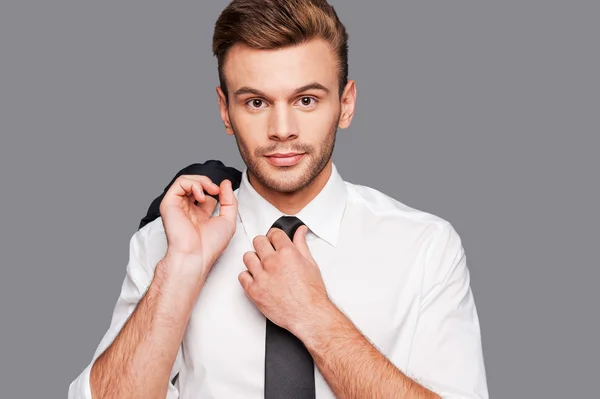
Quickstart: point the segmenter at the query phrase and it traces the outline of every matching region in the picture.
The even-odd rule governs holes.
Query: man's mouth
[[[273,153],[275,154],[264,155],[270,163],[275,166],[291,166],[295,165],[300,162],[305,153]]]

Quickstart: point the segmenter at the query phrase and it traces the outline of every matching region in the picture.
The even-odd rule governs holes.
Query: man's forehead
[[[320,40],[314,40],[303,44],[274,50],[259,50],[241,45],[235,45],[229,51],[224,67],[229,89],[234,91],[242,87],[254,87],[263,91],[275,90],[280,91],[292,91],[310,82],[319,82],[326,86],[337,85],[338,75],[337,59],[327,42]]]

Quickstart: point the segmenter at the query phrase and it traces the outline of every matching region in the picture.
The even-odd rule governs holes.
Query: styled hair
[[[322,39],[326,41],[339,59],[339,95],[341,96],[348,80],[348,35],[346,29],[339,19],[333,7],[325,0],[233,0],[222,12],[216,22],[213,37],[213,54],[217,57],[220,87],[228,100],[228,93],[223,69],[227,54],[232,46],[239,43],[255,49],[272,50],[301,44],[313,39]]]

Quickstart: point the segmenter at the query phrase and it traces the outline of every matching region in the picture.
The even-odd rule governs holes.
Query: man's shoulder
[[[351,204],[370,215],[374,217],[384,218],[391,222],[415,224],[422,225],[434,225],[440,228],[451,223],[440,216],[424,210],[410,206],[403,202],[375,188],[363,185],[347,182],[345,182],[348,195],[348,200]]]

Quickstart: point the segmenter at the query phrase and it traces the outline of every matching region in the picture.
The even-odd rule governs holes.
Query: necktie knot
[[[284,231],[288,236],[292,240],[295,233],[298,228],[304,224],[300,219],[294,216],[282,216],[277,220],[273,223],[272,227],[278,228]]]

